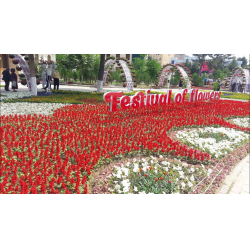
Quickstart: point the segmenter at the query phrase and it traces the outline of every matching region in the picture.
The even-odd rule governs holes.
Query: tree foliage
[[[241,66],[243,67],[247,65],[248,63],[248,61],[246,57],[244,56],[245,57],[237,58],[237,61],[242,61],[242,65]]]

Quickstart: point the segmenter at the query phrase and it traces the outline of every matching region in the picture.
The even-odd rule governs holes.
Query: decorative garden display
[[[245,68],[237,67],[233,69],[232,74],[231,73],[227,80],[227,81],[229,84],[229,89],[230,91],[239,92],[245,92],[249,93],[250,91],[250,68]]]
[[[103,84],[104,86],[108,78],[108,75],[111,69],[111,66],[117,64],[121,69],[121,73],[125,73],[121,75],[123,76],[122,77],[123,81],[126,81],[126,85],[128,90],[133,91],[133,82],[137,81],[136,80],[135,78],[136,76],[133,72],[133,76],[132,73],[132,71],[133,67],[126,61],[128,60],[124,58],[116,59],[110,57],[106,60],[105,65],[105,67],[103,79]]]
[[[189,69],[182,64],[173,64],[169,63],[165,65],[164,65],[160,71],[158,75],[158,84],[160,87],[164,86],[164,85],[165,76],[167,75],[168,81],[169,83],[171,79],[171,75],[175,72],[173,71],[179,71],[181,78],[181,80],[186,81],[187,81],[187,87],[190,92],[191,89],[192,81],[190,77],[190,73]]]

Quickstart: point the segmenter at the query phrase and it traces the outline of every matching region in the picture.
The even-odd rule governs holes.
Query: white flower
[[[183,182],[181,183],[182,189],[185,188],[186,184]]]
[[[127,179],[126,179],[121,182],[123,186],[130,186],[130,181]]]
[[[137,192],[138,190],[138,189],[135,185],[134,187],[134,191]]]
[[[146,194],[144,190],[143,192],[139,192],[139,194]]]
[[[123,191],[124,193],[129,192],[129,186],[128,188],[127,186],[123,188]]]
[[[128,168],[130,166],[130,162],[127,162],[126,165]]]
[[[116,190],[120,190],[120,185],[117,184],[115,187]]]
[[[161,163],[164,165],[170,165],[170,162],[164,161]]]
[[[191,172],[195,172],[195,170],[192,166],[190,169]]]
[[[188,182],[188,186],[191,187],[194,185],[189,181]]]
[[[193,174],[190,179],[192,181],[194,181],[195,180]]]
[[[163,156],[161,155],[158,157],[163,158]]]

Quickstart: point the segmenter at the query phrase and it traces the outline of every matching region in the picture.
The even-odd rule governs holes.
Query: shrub
[[[213,82],[213,90],[215,91],[219,91],[220,89],[220,83],[218,82]]]

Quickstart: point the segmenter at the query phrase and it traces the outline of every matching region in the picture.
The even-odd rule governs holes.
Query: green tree
[[[194,72],[193,77],[194,86],[203,86],[204,82],[204,78],[201,76],[198,75],[200,74],[195,73]]]
[[[246,57],[244,56],[245,57],[237,58],[237,61],[242,61],[242,63],[241,67],[243,67],[247,65],[248,63],[248,61]]]
[[[236,66],[237,68],[238,64],[235,57],[234,59],[233,57],[233,59],[229,65],[228,66],[229,70],[232,71]]]
[[[192,61],[198,63],[198,65],[199,71],[201,69],[206,60],[206,57],[209,55],[207,54],[194,54],[192,55],[198,58]]]
[[[229,60],[233,59],[234,57],[234,55],[232,54],[208,54],[208,56],[212,59],[209,62],[209,64],[210,68],[215,70],[219,69],[223,70],[225,68],[228,61]]]
[[[154,83],[157,81],[158,74],[161,68],[161,67],[160,63],[156,60],[150,60],[150,59],[146,61],[146,68],[145,72],[149,75],[150,81]]]
[[[101,54],[99,69],[98,73],[97,88],[97,92],[102,92],[103,86],[103,76],[104,72],[105,60],[105,54]]]

